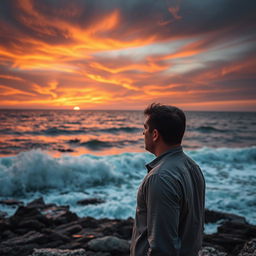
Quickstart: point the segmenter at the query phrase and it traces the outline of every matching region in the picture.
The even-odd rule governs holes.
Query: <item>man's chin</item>
[[[153,150],[149,148],[146,146],[144,146],[145,150],[153,154]]]

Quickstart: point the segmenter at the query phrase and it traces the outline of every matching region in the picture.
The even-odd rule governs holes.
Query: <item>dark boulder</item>
[[[97,228],[99,225],[99,221],[91,217],[82,217],[84,218],[80,218],[78,221],[79,224],[84,228]]]
[[[77,201],[77,204],[80,205],[87,205],[94,204],[94,205],[105,203],[105,201],[101,199],[97,198],[87,198],[89,199],[84,199]]]
[[[0,200],[0,204],[9,205],[14,206],[12,205],[16,206],[20,206],[24,204],[22,201],[20,201],[12,199],[8,199],[4,200]]]
[[[39,231],[44,228],[45,228],[45,224],[42,223],[35,219],[26,219],[21,221],[17,224],[17,228],[23,228],[29,230],[34,230]]]
[[[41,197],[39,198],[38,198],[34,200],[27,204],[27,207],[37,208],[40,209],[45,207],[46,205],[43,198]]]
[[[52,221],[54,224],[55,225],[59,225],[68,223],[79,219],[77,215],[74,213],[69,211],[69,206],[60,206],[52,205],[42,210],[41,212],[47,219]]]
[[[17,236],[13,238],[8,239],[1,243],[1,245],[9,246],[16,245],[24,245],[34,243],[38,244],[42,244],[48,241],[49,240],[46,235],[43,234],[35,231],[31,231],[27,233],[26,234],[21,236]]]
[[[243,223],[247,223],[245,218],[241,216],[233,214],[221,212],[220,211],[216,211],[205,209],[205,223],[215,223],[220,220],[230,221],[232,222]]]
[[[129,251],[130,245],[127,240],[121,239],[114,236],[105,236],[107,237],[98,238],[94,239],[89,242],[88,243],[88,247],[90,250],[97,251],[109,252],[118,253],[116,252],[120,253],[120,256],[123,253],[128,253]]]
[[[62,234],[70,236],[70,235],[80,232],[82,230],[82,226],[78,224],[73,222],[72,224],[66,224],[58,226],[58,227],[54,230]]]

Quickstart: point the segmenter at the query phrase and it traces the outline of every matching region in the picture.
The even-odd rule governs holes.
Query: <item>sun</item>
[[[75,110],[80,110],[80,107],[78,106],[76,106],[72,109]]]

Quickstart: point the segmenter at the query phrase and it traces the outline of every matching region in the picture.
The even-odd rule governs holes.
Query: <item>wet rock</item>
[[[30,225],[36,227],[36,229],[39,229],[43,227],[44,226],[38,223],[39,222],[40,222],[46,226],[51,224],[49,220],[44,216],[41,213],[38,209],[33,207],[29,208],[29,207],[20,206],[12,217],[9,218],[10,223],[13,229],[15,229],[19,228],[19,224],[22,222],[26,222],[26,221],[30,222]],[[36,222],[37,220],[37,224]]]
[[[1,232],[5,232],[3,231],[10,229],[11,227],[11,226],[8,220],[6,219],[0,219],[0,228]]]
[[[72,235],[72,234],[80,232],[82,229],[81,225],[79,225],[75,223],[71,225],[70,224],[66,225],[67,224],[59,226],[55,229],[55,230],[62,234],[68,235]]]
[[[63,245],[63,241],[59,240],[55,241],[48,242],[48,243],[41,246],[38,248],[58,248]]]
[[[5,218],[7,215],[7,213],[3,211],[0,211],[0,219],[3,218]]]
[[[31,231],[22,236],[18,236],[4,241],[4,242],[1,243],[1,245],[9,246],[16,245],[24,245],[32,243],[41,244],[42,244],[48,241],[47,237],[45,235],[35,231]]]
[[[199,256],[227,256],[227,253],[225,252],[219,251],[218,249],[211,247],[203,247],[199,254]]]
[[[0,255],[5,255],[12,256],[13,255],[12,252],[13,248],[11,247],[4,246],[0,246]]]
[[[90,251],[86,251],[86,256],[111,256],[111,254],[107,252],[98,252]]]
[[[42,213],[46,218],[51,220],[53,221],[55,225],[59,225],[68,223],[79,219],[77,215],[76,214],[69,211],[69,207],[67,206],[52,206],[43,210]]]
[[[216,221],[221,219],[223,220],[222,224],[218,228],[217,233],[209,235],[204,235],[203,244],[204,246],[208,246],[222,249],[228,253],[228,255],[238,255],[241,250],[246,242],[251,240],[251,239],[255,238],[256,230],[256,226],[247,223],[245,218],[233,214],[229,214],[206,210],[206,216],[208,216],[208,220],[206,221]]]
[[[18,235],[16,234],[10,230],[4,230],[6,231],[2,231],[1,236],[1,240],[6,240],[12,238],[13,238]]]
[[[20,201],[12,199],[9,199],[5,200],[0,200],[0,204],[9,205],[11,205],[20,206],[24,204],[22,201]]]
[[[67,236],[65,235],[50,229],[44,229],[43,231],[46,236],[47,236],[48,240],[52,242],[55,241],[60,241],[62,243],[67,243],[71,242],[71,239]],[[47,244],[48,246],[48,243]]]
[[[69,206],[62,206],[52,205],[48,206],[47,204],[47,207],[46,207],[42,210],[41,211],[42,214],[46,216],[46,217],[50,219],[54,219],[56,218],[64,212],[64,213],[69,210]]]
[[[215,223],[220,220],[223,220],[232,222],[243,223],[247,223],[245,218],[244,217],[233,214],[226,213],[222,212],[205,209],[205,223]]]
[[[78,222],[82,227],[87,228],[97,228],[99,225],[99,221],[91,217],[83,217],[85,218],[80,218],[78,221]]]
[[[41,209],[39,208],[44,208],[46,205],[43,198],[41,197],[39,198],[34,200],[27,204],[27,207],[32,207],[37,208]]]
[[[246,224],[238,222],[232,222],[228,221],[223,223],[219,228],[218,226],[218,232],[214,234],[204,236],[204,245],[209,245],[213,247],[219,246],[219,247],[223,248],[229,253],[233,255],[237,255],[241,250],[246,242],[251,240],[251,239],[255,238],[256,230],[256,226],[248,224]]]
[[[130,245],[129,244],[126,240],[118,238],[114,236],[107,236],[105,237],[99,238],[91,240],[88,244],[88,248],[91,250],[95,251],[112,252],[126,253],[129,252]]]
[[[243,248],[240,252],[238,256],[256,256],[256,238],[254,239],[250,240],[252,241],[247,242]]]
[[[219,227],[218,228],[218,233],[229,233],[238,236],[242,237],[247,240],[249,240],[255,237],[256,235],[256,226],[248,224],[243,223],[231,222],[225,222]]]
[[[11,217],[11,219],[18,218],[22,218],[31,217],[39,215],[41,215],[40,211],[36,208],[29,208],[24,206],[20,206],[15,213],[13,217]]]
[[[25,244],[27,245],[18,246],[12,245],[14,246],[6,247],[2,247],[0,244],[0,255],[7,256],[26,256],[30,255],[33,251],[33,249],[38,247],[38,245],[36,244]]]
[[[86,249],[86,256],[129,256],[129,241],[131,237],[134,219],[130,218],[125,220],[111,219],[95,219],[91,217],[80,218],[75,214],[70,211],[68,206],[58,206],[54,204],[45,204],[43,198],[39,198],[29,203],[27,206],[20,206],[12,217],[8,218],[0,218],[0,255],[17,256],[27,256],[32,254],[34,248],[49,248],[68,249],[71,251],[81,248]],[[218,227],[218,232],[214,234],[204,236],[202,256],[238,256],[238,254],[243,252],[240,256],[255,256],[255,242],[256,226],[251,225],[246,222],[244,218],[236,215],[206,210],[206,217],[208,222],[223,220],[221,226]],[[246,244],[250,239],[252,242]]]
[[[214,246],[215,245],[217,245],[221,247],[226,249],[230,254],[232,252],[234,255],[235,253],[234,251],[241,249],[246,241],[246,239],[235,235],[233,234],[227,234],[219,233],[221,234],[215,233],[217,234],[208,235],[204,236],[204,242],[207,242]]]
[[[95,198],[87,198],[89,199],[85,199],[77,201],[77,204],[80,205],[86,205],[95,204],[93,205],[104,203],[105,201],[101,199]]]
[[[104,231],[104,235],[108,231],[109,234],[117,233],[119,237],[123,238],[124,239],[130,239],[132,235],[133,225],[133,219],[131,218],[126,219],[128,220],[121,220],[116,223],[117,224],[112,225],[112,231],[109,227],[109,230],[105,229]]]
[[[30,256],[87,256],[85,250],[83,249],[70,250],[66,249],[65,250],[61,249],[43,248],[45,249],[34,249],[34,251],[32,255]]]
[[[36,220],[32,219],[29,220],[26,220],[22,221],[17,224],[17,228],[25,228],[29,230],[34,230],[39,231],[46,226],[42,223]]]

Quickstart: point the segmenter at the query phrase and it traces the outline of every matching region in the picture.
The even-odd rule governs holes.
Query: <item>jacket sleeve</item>
[[[180,211],[180,205],[179,186],[177,181],[173,178],[162,176],[158,174],[154,174],[149,176],[147,181],[145,185],[145,191],[144,189],[146,203],[147,207],[147,232],[149,247],[147,255],[150,256],[178,256],[180,249],[180,240],[178,236],[178,231]]]

